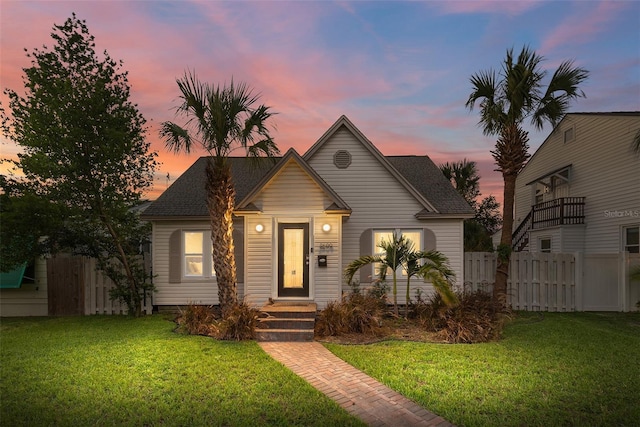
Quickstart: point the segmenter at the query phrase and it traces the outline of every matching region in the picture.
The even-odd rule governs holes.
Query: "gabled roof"
[[[421,203],[424,209],[416,214],[418,219],[443,216],[467,218],[473,216],[473,210],[446,179],[439,169],[428,156],[383,156],[380,152],[349,120],[346,116],[341,116],[321,138],[301,157],[295,150],[290,150],[281,158],[267,158],[249,159],[245,157],[228,157],[236,190],[236,205],[238,211],[257,211],[256,207],[251,203],[253,198],[284,166],[288,161],[293,160],[322,188],[332,201],[332,205],[326,208],[326,212],[349,213],[350,209],[346,202],[308,165],[308,161],[319,148],[336,132],[344,125],[380,163],[387,170]],[[201,157],[170,186],[143,214],[144,219],[203,219],[208,218],[205,186],[207,157]]]
[[[435,213],[440,213],[430,202],[426,197],[422,194],[401,174],[392,166],[382,154],[362,132],[343,114],[320,138],[305,154],[303,157],[307,162],[340,128],[344,127],[355,136],[358,141],[379,161],[382,167],[388,170],[405,189],[417,199],[423,206],[425,211]],[[437,172],[442,175],[440,171]]]
[[[306,162],[292,147],[270,171],[266,173],[260,181],[254,187],[237,205],[237,210],[242,211],[247,211],[258,210],[252,203],[254,199],[274,177],[276,177],[290,161],[294,162],[322,189],[332,202],[331,206],[325,207],[325,211],[350,213],[352,211],[347,204]]]

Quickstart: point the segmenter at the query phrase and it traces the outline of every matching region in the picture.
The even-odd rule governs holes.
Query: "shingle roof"
[[[451,184],[444,176],[440,170],[428,156],[385,156],[395,169],[402,175],[437,209],[440,214],[459,215],[467,214],[473,215],[474,211],[469,205],[455,190]]]
[[[163,217],[208,217],[208,212],[206,204],[206,193],[205,186],[207,157],[201,157],[188,169],[165,191],[159,197],[153,204],[146,209],[143,216],[152,218]],[[229,157],[230,164],[236,192],[236,203],[244,199],[265,175],[280,158],[270,159],[264,158],[250,159],[243,157]]]
[[[473,215],[473,210],[455,190],[428,156],[387,156],[385,157],[398,172],[443,215]],[[148,218],[207,217],[205,182],[207,157],[201,157],[186,171],[150,206],[146,210],[143,216]],[[255,188],[274,165],[273,160],[262,158],[254,165],[251,160],[244,157],[229,157],[236,190],[236,203],[240,202]]]

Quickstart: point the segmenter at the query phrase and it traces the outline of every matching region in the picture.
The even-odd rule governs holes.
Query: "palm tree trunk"
[[[500,245],[504,248],[508,248],[508,251],[500,251],[498,257],[494,288],[493,289],[493,297],[502,307],[506,307],[507,297],[507,285],[510,257],[510,250],[512,246],[512,237],[514,218],[514,205],[515,187],[517,174],[509,173],[503,173],[504,186],[503,197],[503,224]]]
[[[213,262],[217,280],[219,301],[224,318],[230,309],[237,303],[237,285],[236,266],[234,250],[232,218],[235,200],[235,192],[229,164],[223,159],[216,160],[210,159],[207,165],[207,204],[210,216],[212,241],[218,243],[213,245]]]

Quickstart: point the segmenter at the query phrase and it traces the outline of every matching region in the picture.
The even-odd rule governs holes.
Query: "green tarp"
[[[8,272],[0,272],[0,289],[16,288],[20,288],[22,283],[23,277],[28,263],[24,263],[13,270]]]

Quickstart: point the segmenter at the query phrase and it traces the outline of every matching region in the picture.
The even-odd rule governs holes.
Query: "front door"
[[[309,297],[309,223],[287,223],[278,225],[278,297]]]

